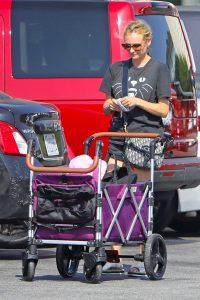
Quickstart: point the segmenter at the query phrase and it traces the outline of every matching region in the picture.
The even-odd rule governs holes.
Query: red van
[[[197,106],[194,81],[195,68],[192,54],[185,30],[175,6],[169,2],[157,1],[150,1],[86,0],[76,0],[72,1],[64,0],[1,0],[0,5],[0,63],[0,90],[13,96],[32,100],[53,103],[60,109],[63,125],[71,156],[83,153],[83,140],[93,133],[101,131],[106,131],[109,125],[109,117],[104,116],[102,112],[102,105],[105,95],[98,90],[108,64],[118,60],[127,59],[127,53],[121,46],[124,27],[128,22],[136,18],[144,19],[151,25],[153,32],[153,42],[151,48],[152,56],[169,66],[171,74],[171,91],[170,112],[165,121],[166,131],[172,132],[175,142],[172,158],[166,158],[163,167],[155,173],[155,191],[156,195],[155,218],[155,230],[160,230],[169,223],[177,212],[178,204],[181,200],[177,191],[194,187],[200,184],[200,160],[197,156]],[[200,210],[200,201],[195,209]],[[194,210],[191,205],[190,210]]]

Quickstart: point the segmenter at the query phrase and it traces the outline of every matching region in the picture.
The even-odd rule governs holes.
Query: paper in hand
[[[125,106],[121,103],[122,99],[120,98],[118,99],[116,99],[116,104],[120,107],[121,111],[127,112],[130,111],[130,108]]]

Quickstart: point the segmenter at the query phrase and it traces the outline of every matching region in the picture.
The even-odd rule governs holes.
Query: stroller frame
[[[166,269],[167,259],[167,252],[165,242],[160,234],[153,234],[153,216],[154,194],[154,152],[155,146],[158,141],[165,142],[169,141],[169,136],[165,136],[161,137],[157,134],[151,133],[123,133],[105,132],[94,134],[87,139],[84,144],[84,152],[88,153],[91,142],[97,138],[117,136],[124,137],[149,137],[153,139],[150,145],[151,166],[150,171],[150,181],[141,184],[144,188],[142,196],[139,201],[135,194],[139,184],[123,184],[120,193],[120,199],[115,208],[109,195],[109,184],[103,187],[101,177],[101,161],[103,144],[102,140],[97,140],[93,164],[88,168],[44,167],[34,166],[34,140],[29,141],[28,152],[26,158],[26,163],[30,171],[30,194],[27,248],[23,254],[22,261],[22,269],[23,279],[27,281],[32,281],[35,274],[35,270],[38,260],[38,256],[37,245],[47,244],[52,245],[57,245],[56,258],[57,267],[59,272],[62,277],[67,278],[74,276],[77,270],[80,259],[84,259],[84,265],[83,272],[88,282],[97,283],[101,281],[103,265],[107,262],[119,262],[119,258],[132,258],[137,261],[143,261],[147,277],[153,280],[158,280],[162,278]],[[93,230],[92,238],[85,239],[67,236],[61,237],[63,229],[64,232],[66,224],[52,224],[54,228],[58,229],[58,238],[47,238],[49,234],[37,237],[37,227],[47,228],[47,234],[49,229],[47,225],[38,223],[35,219],[33,205],[33,188],[34,172],[44,173],[69,174],[85,174],[94,170],[98,165],[98,174],[96,194],[96,204],[95,225],[92,226]],[[140,244],[145,244],[145,249],[143,254],[126,255],[120,255],[116,250],[105,250],[105,247],[116,243],[117,242],[123,245]],[[122,228],[123,224],[120,220],[120,214],[129,195],[128,202],[135,208],[135,213],[128,226],[128,230],[125,234]],[[104,214],[103,207],[106,200],[112,218],[106,229],[103,223]],[[141,211],[145,202],[147,202],[148,208],[148,221],[144,221]],[[134,230],[138,225],[141,227],[142,232],[139,239],[133,236]],[[112,236],[112,232],[116,232],[113,240]],[[90,253],[90,247],[94,248]],[[77,232],[80,230],[78,226]]]

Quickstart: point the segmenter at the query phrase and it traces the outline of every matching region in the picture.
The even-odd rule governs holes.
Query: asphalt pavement
[[[186,300],[191,299],[200,300],[200,234],[196,236],[192,234],[188,235],[179,234],[171,231],[167,231],[162,234],[166,241],[168,257],[168,261],[166,271],[162,280],[156,281],[152,281],[145,277],[136,278],[128,277],[127,273],[119,275],[117,274],[103,274],[101,284],[92,284],[87,282],[83,274],[83,262],[81,259],[78,271],[72,279],[64,279],[58,274],[55,257],[55,248],[45,248],[39,249],[39,261],[36,270],[33,282],[26,282],[22,280],[21,263],[21,258],[22,250],[10,250],[0,249],[0,300],[40,299],[45,300],[53,299],[60,300],[64,299],[83,300],[123,300],[127,299],[160,300]],[[133,252],[133,247],[123,247],[123,253],[126,254]],[[129,259],[124,259],[126,271],[133,261]]]

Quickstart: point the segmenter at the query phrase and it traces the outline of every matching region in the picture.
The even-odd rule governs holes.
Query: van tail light
[[[200,131],[200,116],[198,116],[198,131]]]
[[[4,154],[9,155],[25,156],[27,152],[27,144],[25,139],[24,138],[15,127],[6,122],[0,121],[0,149]]]

